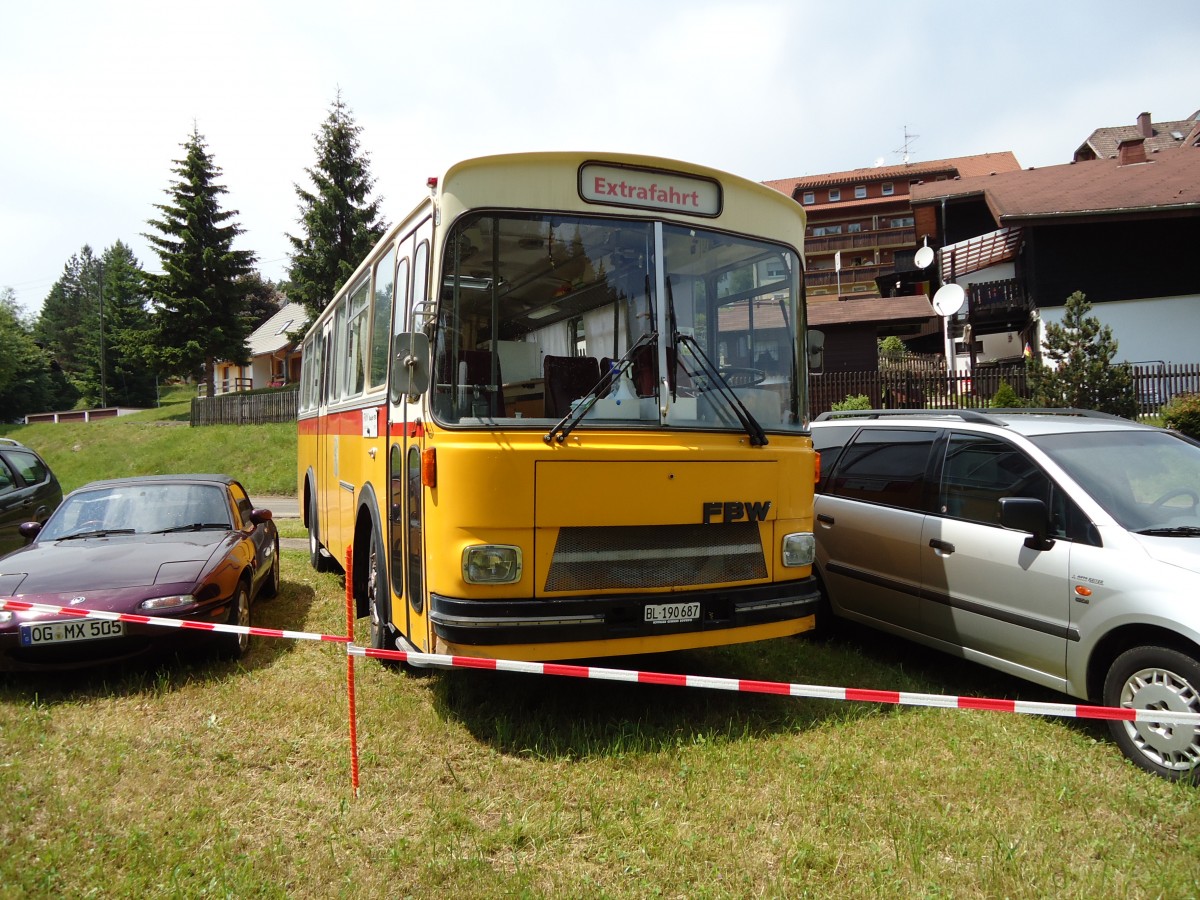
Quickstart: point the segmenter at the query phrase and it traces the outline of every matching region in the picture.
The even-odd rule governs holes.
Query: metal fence
[[[224,394],[213,397],[198,397],[192,399],[190,421],[191,426],[231,424],[236,425],[293,422],[297,419],[298,399],[298,386],[288,389],[259,393],[238,393]]]
[[[873,408],[981,408],[989,406],[1001,383],[1006,382],[1020,398],[1029,398],[1032,393],[1024,365],[978,368],[971,374],[922,371],[920,367],[888,366],[872,372],[835,372],[810,375],[810,412],[814,417],[853,396],[865,395]],[[1171,397],[1187,393],[1200,393],[1200,364],[1161,364],[1131,366],[1139,416],[1157,415]]]

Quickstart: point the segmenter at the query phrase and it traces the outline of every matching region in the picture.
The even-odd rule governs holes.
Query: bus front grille
[[[546,592],[589,590],[660,588],[678,586],[712,585],[767,578],[767,571],[757,523],[663,526],[565,527],[560,529],[545,587]]]

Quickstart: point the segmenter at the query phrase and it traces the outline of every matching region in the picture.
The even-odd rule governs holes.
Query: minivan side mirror
[[[1007,497],[999,499],[1000,513],[1000,524],[1005,527],[1029,533],[1029,537],[1024,544],[1032,550],[1047,550],[1054,546],[1054,541],[1047,539],[1050,523],[1046,505],[1042,499],[1014,497]]]

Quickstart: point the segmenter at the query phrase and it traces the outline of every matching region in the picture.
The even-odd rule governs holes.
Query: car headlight
[[[800,567],[813,565],[815,557],[815,540],[812,533],[804,532],[785,535],[782,542],[782,562],[785,567]]]
[[[522,569],[522,556],[520,548],[514,546],[496,545],[476,545],[464,549],[462,560],[463,577],[466,582],[476,584],[496,584],[517,582],[520,578]]]
[[[182,595],[172,595],[148,599],[143,601],[139,604],[139,608],[145,610],[157,610],[172,609],[188,605],[195,603],[195,597],[189,593]]]
[[[0,625],[6,624],[12,621],[14,617],[14,612],[7,610],[0,610]]]

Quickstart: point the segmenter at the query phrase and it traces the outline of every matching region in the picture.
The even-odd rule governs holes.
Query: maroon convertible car
[[[279,538],[269,510],[254,509],[244,488],[238,481],[223,475],[165,475],[94,482],[69,494],[45,524],[27,523],[20,528],[30,543],[0,559],[0,598],[13,598],[33,603],[249,626],[253,600],[274,596],[280,588]],[[0,610],[0,670],[66,668],[131,657],[175,639],[214,642],[222,658],[237,659],[246,652],[249,636],[33,612]]]

